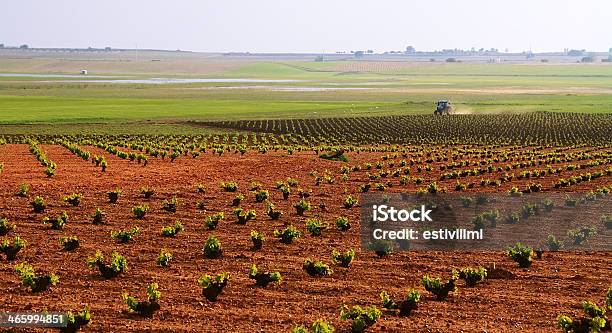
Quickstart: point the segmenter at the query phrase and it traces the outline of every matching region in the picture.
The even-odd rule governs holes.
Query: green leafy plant
[[[82,311],[78,312],[76,315],[70,311],[67,312],[66,315],[67,326],[60,328],[60,332],[65,333],[73,333],[79,331],[83,327],[88,325],[91,320],[90,306],[85,306]]]
[[[262,202],[268,199],[269,197],[269,191],[267,190],[255,190],[254,193],[256,202]]]
[[[277,220],[278,219],[282,216],[283,212],[279,210],[276,210],[274,204],[273,204],[270,202],[268,202],[266,206],[266,212],[269,217],[273,220]]]
[[[559,315],[557,318],[557,327],[561,329],[566,333],[599,332],[606,327],[607,319],[605,315],[606,310],[604,308],[600,308],[597,304],[589,301],[584,301],[581,303],[584,314],[584,316],[579,318],[573,319],[571,317],[564,315]]]
[[[45,211],[46,206],[43,198],[39,196],[36,196],[31,203],[31,207],[32,206],[35,213],[41,213]]]
[[[153,188],[143,187],[140,190],[140,192],[146,200],[150,198],[154,195],[155,191]]]
[[[590,237],[594,236],[597,232],[595,227],[582,227],[574,229],[568,230],[567,235],[573,240],[573,244],[576,245],[582,245],[586,243]]]
[[[174,237],[180,232],[184,230],[184,228],[180,220],[177,220],[174,225],[166,226],[162,227],[161,234],[166,237]]]
[[[334,326],[328,323],[321,319],[317,319],[311,326],[310,329],[301,325],[299,326],[293,327],[291,333],[332,333],[336,332]]]
[[[147,205],[137,205],[133,207],[132,208],[132,212],[136,219],[143,219],[148,211],[149,210],[149,206]]]
[[[116,203],[119,197],[122,192],[120,189],[117,189],[109,191],[108,190],[107,194],[110,203]]]
[[[227,192],[234,192],[237,190],[238,186],[236,182],[232,181],[227,181],[229,182],[221,182],[220,187]]]
[[[336,219],[336,226],[339,230],[344,231],[348,230],[351,228],[351,224],[349,222],[348,218],[344,216],[341,216]]]
[[[19,235],[16,235],[14,238],[12,243],[9,242],[9,240],[3,240],[0,244],[0,252],[5,254],[8,261],[13,261],[21,250],[26,247],[27,243],[26,241],[21,239]]]
[[[350,195],[346,197],[343,203],[344,208],[351,208],[358,204],[358,200],[352,196]]]
[[[229,282],[230,274],[226,272],[218,274],[213,278],[211,275],[204,275],[198,279],[198,285],[203,288],[202,295],[208,300],[212,302],[216,301],[219,295]]]
[[[112,253],[111,260],[110,264],[107,265],[104,261],[104,257],[101,251],[98,249],[93,257],[88,257],[86,261],[87,265],[91,268],[98,268],[102,276],[106,279],[110,279],[117,276],[127,270],[127,261],[124,256],[115,251]]]
[[[3,236],[7,234],[11,231],[15,230],[16,228],[15,224],[10,224],[6,218],[0,218],[0,236]]]
[[[602,223],[603,223],[605,228],[609,230],[610,229],[612,229],[612,215],[603,215],[601,218]]]
[[[274,237],[279,238],[281,242],[282,243],[286,244],[290,244],[295,240],[301,237],[301,233],[298,229],[291,225],[290,225],[281,231],[277,230],[274,230]]]
[[[204,223],[206,227],[210,230],[212,230],[216,228],[220,220],[221,221],[224,217],[224,212],[220,212],[206,217]]]
[[[28,193],[29,193],[30,185],[27,183],[22,183],[20,186],[18,193],[17,191],[17,196],[23,197],[27,197]]]
[[[147,290],[147,294],[148,298],[147,301],[138,301],[135,297],[131,296],[126,292],[122,295],[123,302],[128,306],[128,311],[131,313],[135,313],[141,316],[146,317],[152,317],[153,314],[161,308],[158,301],[161,296],[161,292],[158,291],[158,283],[153,283],[148,286]]]
[[[38,275],[32,266],[24,262],[15,266],[15,270],[22,280],[22,284],[29,287],[33,293],[45,291],[51,287],[59,282],[59,277],[54,274],[42,275]]]
[[[459,274],[459,278],[464,280],[467,286],[471,287],[476,285],[478,283],[484,281],[487,276],[487,270],[483,267],[471,268],[473,267],[466,267],[460,269]]]
[[[176,196],[173,196],[171,200],[170,201],[166,200],[163,201],[163,204],[162,209],[166,211],[174,213],[177,210],[178,200]]]
[[[257,286],[266,287],[269,283],[273,283],[280,284],[282,279],[280,272],[262,272],[258,271],[256,264],[252,264],[249,274],[249,278],[255,280]]]
[[[121,243],[126,243],[130,241],[134,236],[138,234],[140,229],[138,227],[134,227],[128,230],[111,231],[111,238]]]
[[[373,326],[380,317],[382,313],[376,306],[371,306],[363,308],[359,306],[354,306],[349,309],[347,305],[342,305],[340,312],[340,320],[352,320],[351,327],[351,331],[355,333],[363,332],[369,327]]]
[[[162,249],[156,260],[156,264],[161,267],[169,267],[171,261],[173,257],[170,251],[163,249]]]
[[[105,214],[101,209],[97,208],[96,209],[96,210],[92,216],[91,216],[93,220],[92,223],[96,225],[102,224],[104,223],[103,219]]]
[[[245,198],[244,195],[240,194],[239,194],[235,196],[232,202],[232,206],[239,206],[241,202]]]
[[[326,264],[321,261],[317,260],[306,259],[303,265],[303,269],[311,276],[327,276],[332,274],[333,270]]]
[[[517,243],[514,247],[509,247],[506,253],[509,258],[518,263],[519,267],[523,268],[527,268],[532,265],[533,260],[534,252],[531,247],[526,246],[521,243]]]
[[[207,258],[212,259],[217,258],[221,256],[223,251],[221,247],[221,243],[215,236],[212,236],[208,237],[204,245],[203,249],[203,253],[206,259]]]
[[[427,291],[435,295],[438,300],[442,300],[448,297],[449,293],[456,291],[456,282],[459,277],[459,272],[454,271],[450,279],[446,283],[442,283],[441,278],[432,278],[428,275],[426,275],[422,278],[421,283]]]
[[[237,221],[238,224],[244,225],[249,221],[256,218],[256,212],[253,210],[244,210],[241,208],[235,208],[233,212],[235,216],[236,216],[238,220]]]
[[[262,245],[265,240],[264,234],[255,230],[252,230],[250,234],[253,245],[253,249],[257,250],[261,249]]]
[[[298,215],[304,215],[305,212],[311,209],[311,205],[310,202],[309,202],[304,199],[299,200],[294,206]]]
[[[377,240],[373,242],[368,245],[369,250],[374,251],[379,257],[383,257],[388,255],[392,253],[393,251],[393,244],[391,241],[385,240]]]
[[[401,300],[400,302],[396,302],[391,299],[387,292],[383,290],[380,294],[381,299],[383,308],[391,310],[399,310],[399,316],[409,316],[412,311],[416,309],[419,302],[420,302],[421,294],[417,291],[411,288],[406,295],[405,299]]]
[[[321,220],[317,219],[307,219],[305,223],[306,223],[306,227],[312,236],[320,236],[323,230],[327,229],[327,225],[322,222]]]
[[[547,246],[549,250],[550,251],[555,252],[561,250],[564,246],[564,242],[560,240],[558,240],[555,236],[551,234],[552,235],[548,235],[547,240]]]
[[[332,262],[341,266],[342,267],[348,268],[352,262],[355,256],[355,251],[351,249],[347,250],[345,253],[341,253],[335,249],[332,252]]]
[[[73,206],[79,206],[82,196],[82,194],[72,194],[68,196],[63,198],[63,200]]]
[[[59,241],[65,251],[71,251],[79,247],[79,241],[77,237],[75,236],[67,236],[65,237],[60,237]]]
[[[50,224],[52,229],[54,229],[58,230],[63,228],[64,226],[68,221],[68,215],[66,212],[62,212],[58,217],[53,219],[48,217],[44,217],[42,221],[44,225],[45,224],[49,223]]]
[[[291,192],[291,190],[289,186],[282,185],[279,189],[281,192],[283,196],[283,199],[287,200]]]

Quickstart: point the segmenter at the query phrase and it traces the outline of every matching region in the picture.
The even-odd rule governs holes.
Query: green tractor
[[[449,115],[453,113],[453,108],[449,100],[439,100],[437,103],[436,108],[434,112],[434,115]]]

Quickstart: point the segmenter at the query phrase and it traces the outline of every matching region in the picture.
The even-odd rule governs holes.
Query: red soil
[[[291,156],[279,152],[213,155],[207,153],[197,158],[181,157],[174,162],[152,158],[146,167],[116,157],[94,147],[82,147],[94,153],[106,156],[109,166],[106,172],[75,156],[61,146],[41,145],[48,157],[58,165],[56,176],[49,178],[25,145],[0,145],[0,162],[4,163],[0,186],[0,215],[17,225],[17,230],[3,238],[18,234],[29,243],[14,262],[0,261],[0,301],[3,311],[55,311],[80,310],[86,303],[91,306],[92,322],[84,331],[135,331],[216,332],[288,331],[295,325],[308,325],[320,317],[330,322],[341,332],[349,331],[350,323],[338,320],[340,305],[380,305],[379,292],[384,289],[395,297],[403,296],[408,288],[417,288],[424,295],[420,307],[407,318],[385,315],[372,327],[372,331],[406,332],[411,331],[434,332],[482,331],[493,332],[554,332],[558,313],[577,314],[580,301],[590,299],[600,303],[612,281],[612,258],[609,253],[547,253],[528,269],[520,269],[501,252],[485,253],[465,253],[419,252],[395,253],[383,259],[359,248],[358,208],[348,210],[341,208],[345,187],[352,195],[364,180],[365,171],[350,174],[351,179],[346,186],[339,178],[340,162],[321,160],[312,153],[297,153]],[[448,277],[452,268],[490,264],[507,271],[470,289],[459,283],[459,291],[444,301],[436,301],[418,285],[424,274]],[[315,208],[307,216],[318,216],[333,223],[337,216],[347,215],[354,227],[345,233],[332,228],[316,238],[307,235],[303,217],[297,216],[291,205],[297,201],[295,192],[285,201],[273,183],[288,177],[298,179],[302,188],[314,190],[310,200]],[[120,295],[125,291],[144,300],[146,286],[153,282],[159,283],[161,310],[151,319],[142,319],[127,312]],[[331,265],[330,254],[333,248],[341,250],[352,248],[358,253],[349,270],[332,264],[335,273],[331,277],[311,278],[301,269],[305,258],[320,259]],[[41,272],[54,272],[60,276],[60,284],[41,294],[31,294],[14,271],[14,264],[25,260]],[[114,249],[127,257],[128,271],[112,280],[103,280],[97,271],[88,268],[84,261],[99,248],[107,258]],[[257,219],[244,226],[235,224],[230,203],[235,194],[219,190],[219,181],[237,180],[240,192],[246,195],[242,207],[256,209]],[[231,282],[214,304],[204,299],[196,282],[201,275],[223,272],[231,272]],[[255,202],[248,188],[253,180],[261,183],[271,192],[271,201],[286,214],[277,221],[271,221],[265,214],[265,204]],[[280,270],[284,280],[280,286],[256,287],[247,274],[252,263],[257,263],[260,270]],[[271,233],[288,223],[296,225],[305,234],[295,244],[283,246]],[[218,259],[203,259],[202,245],[210,234],[220,238],[225,253]],[[142,231],[128,244],[118,244],[109,237],[112,230],[127,229],[138,225]],[[63,231],[51,230],[40,222],[43,216],[55,217],[63,211],[69,214],[70,220]],[[337,183],[314,186],[310,170],[331,170]],[[215,231],[207,231],[203,225],[204,217],[223,210],[226,217]],[[175,238],[161,237],[160,229],[181,219],[186,229]],[[72,252],[62,252],[58,237],[77,235],[82,246]],[[253,229],[262,231],[267,239],[261,251],[252,252],[249,232]],[[175,256],[169,268],[156,267],[155,260],[161,248],[169,249]],[[383,153],[350,153],[351,164],[378,161]],[[582,191],[610,184],[610,176],[579,184],[570,189]],[[133,205],[147,203],[151,208],[144,221],[134,220],[130,210]],[[48,207],[44,214],[34,214],[29,204],[35,194],[44,197]],[[177,195],[179,202],[176,214],[162,211],[162,201]],[[106,225],[92,225],[90,216],[98,206],[106,213]],[[80,207],[69,207],[61,198],[72,193],[83,193]],[[20,183],[32,184],[29,199],[15,196]],[[123,192],[116,204],[109,204],[106,192],[119,187]],[[152,199],[143,199],[137,190],[145,185],[156,190]],[[503,184],[501,188],[486,191],[506,191],[515,184],[527,184],[530,180]],[[437,180],[441,172],[435,167],[430,176],[423,172],[423,178]],[[194,186],[197,182],[206,185],[206,194],[197,194]],[[417,186],[392,187],[391,191],[413,191]],[[197,200],[205,203],[206,211],[195,210]],[[440,182],[452,190],[455,180]],[[546,189],[550,189],[551,180],[542,182]],[[467,177],[478,183],[481,176]],[[319,209],[319,203],[325,203],[326,211]]]

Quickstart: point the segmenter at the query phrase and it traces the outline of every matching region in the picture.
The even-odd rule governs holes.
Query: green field
[[[377,63],[341,61],[319,63],[291,61],[248,61],[225,64],[220,60],[189,63],[194,68],[191,75],[171,74],[172,68],[179,66],[176,59],[172,63],[139,64],[129,67],[122,63],[106,62],[107,71],[95,75],[117,75],[123,69],[125,78],[147,79],[153,77],[274,79],[295,80],[291,82],[242,83],[129,84],[69,82],[83,78],[64,78],[0,77],[0,125],[34,124],[141,123],[146,122],[167,123],[188,120],[267,119],[422,114],[430,114],[437,99],[451,99],[460,113],[496,113],[541,111],[595,113],[612,113],[612,64],[543,64],[515,65],[511,64]],[[61,67],[56,60],[43,59],[18,61],[0,58],[0,67],[3,73],[17,73],[74,74],[82,63],[61,62]]]

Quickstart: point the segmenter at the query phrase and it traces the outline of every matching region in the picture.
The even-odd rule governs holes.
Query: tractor
[[[453,108],[449,100],[439,100],[437,103],[436,108],[434,112],[434,115],[449,115],[453,113]]]

